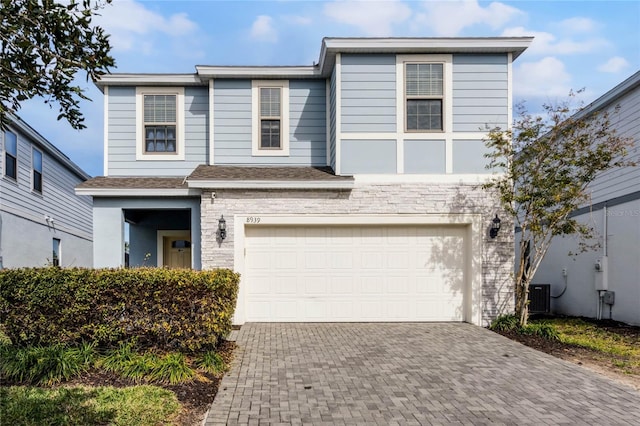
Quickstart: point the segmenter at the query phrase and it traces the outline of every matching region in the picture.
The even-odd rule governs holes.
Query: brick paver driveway
[[[223,382],[206,420],[206,424],[428,424],[589,424],[593,425],[640,424],[640,393],[580,367],[533,350],[482,328],[467,324],[245,324],[237,335],[238,349],[233,367]]]

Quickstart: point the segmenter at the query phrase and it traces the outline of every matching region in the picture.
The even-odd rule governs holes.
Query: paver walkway
[[[344,425],[360,424],[515,425],[565,424],[614,425],[640,425],[640,393],[583,368],[526,347],[482,328],[466,324],[245,324],[237,334],[238,349],[231,371],[225,378],[205,421],[206,425],[231,424],[310,424]]]

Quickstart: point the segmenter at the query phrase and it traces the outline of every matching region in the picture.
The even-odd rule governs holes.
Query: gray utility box
[[[613,305],[615,301],[615,292],[613,291],[604,291],[603,294],[603,302],[608,305]]]
[[[529,284],[529,312],[533,314],[550,314],[550,284]]]

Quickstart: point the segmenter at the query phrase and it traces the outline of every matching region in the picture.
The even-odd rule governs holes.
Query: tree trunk
[[[527,325],[528,318],[529,314],[529,304],[528,297],[529,291],[528,280],[523,276],[519,276],[516,283],[516,315],[519,320],[520,327],[523,327]]]

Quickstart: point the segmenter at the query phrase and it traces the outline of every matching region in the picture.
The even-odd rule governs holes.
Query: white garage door
[[[243,280],[247,321],[302,322],[349,321],[462,321],[465,298],[465,227],[395,226],[351,226],[258,226],[246,228],[245,272]]]

